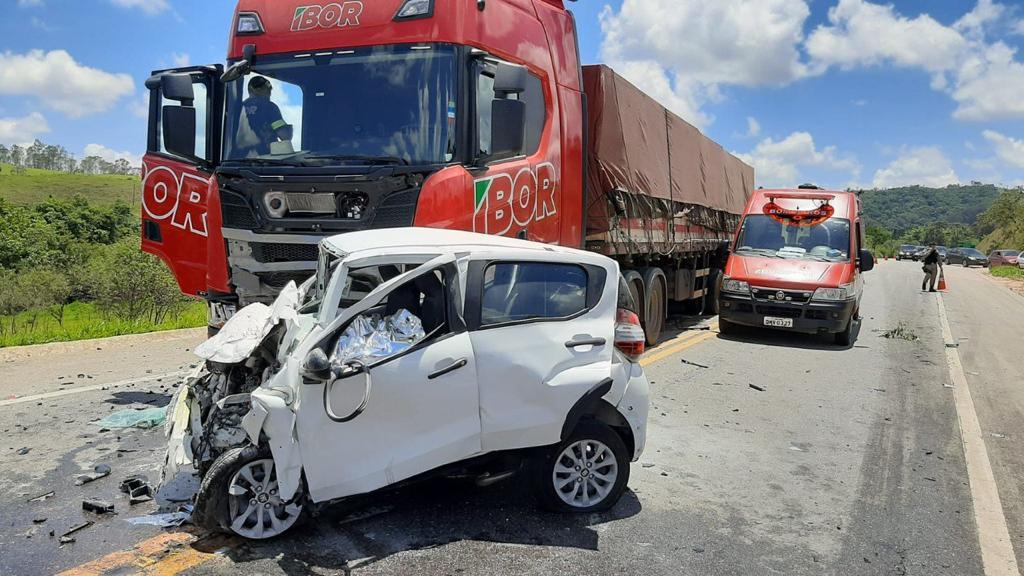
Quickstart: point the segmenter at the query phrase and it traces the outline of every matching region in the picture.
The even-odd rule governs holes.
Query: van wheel
[[[847,325],[843,331],[834,334],[834,341],[836,345],[843,346],[850,346],[853,342],[853,336],[854,326],[857,316],[857,311],[854,311]]]
[[[724,336],[729,336],[737,334],[738,326],[731,322],[721,318],[720,317],[718,321],[719,325],[719,333]]]
[[[216,459],[203,479],[197,498],[193,516],[194,523],[207,529],[232,533],[250,539],[267,539],[281,535],[298,523],[303,515],[304,509],[302,503],[304,496],[301,490],[287,503],[279,497],[275,463],[268,448],[250,446],[228,450]]]
[[[622,439],[605,424],[588,419],[580,423],[570,437],[545,452],[531,462],[531,474],[539,504],[546,509],[559,512],[584,513],[604,511],[614,506],[620,499],[627,485],[630,472],[630,459]]]

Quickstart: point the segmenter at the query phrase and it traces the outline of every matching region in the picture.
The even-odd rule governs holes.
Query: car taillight
[[[630,310],[619,308],[617,314],[615,328],[615,347],[632,361],[637,361],[643,354],[645,350],[645,334],[641,326],[638,316]]]

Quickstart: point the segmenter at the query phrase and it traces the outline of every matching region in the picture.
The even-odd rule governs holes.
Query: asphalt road
[[[174,390],[170,375],[194,362],[187,350],[199,342],[196,333],[167,338],[18,352],[0,351],[0,403],[15,395],[14,404],[0,404],[0,574],[46,574],[98,561],[74,573],[301,574],[838,574],[983,574],[981,550],[936,295],[919,292],[919,265],[884,261],[868,276],[860,335],[853,348],[841,349],[817,337],[752,331],[730,339],[694,330],[650,353],[646,369],[654,391],[647,452],[633,468],[628,493],[611,513],[570,518],[536,511],[525,486],[515,479],[486,489],[438,480],[336,506],[283,540],[254,544],[128,525],[125,518],[154,511],[157,503],[130,507],[116,489],[121,477],[142,472],[155,479],[162,448],[160,431],[102,432],[89,422],[115,409],[165,404]],[[942,298],[973,397],[1018,563],[1024,560],[1024,463],[1018,440],[1024,436],[1024,394],[1020,363],[1024,353],[1024,299],[985,277],[981,270],[947,269],[950,290]],[[94,495],[113,500],[118,516],[100,517],[80,511],[81,500]],[[105,461],[113,467],[111,477],[74,487],[73,476]],[[77,542],[61,546],[47,535],[87,519],[96,524],[75,534]],[[39,399],[25,397],[72,388],[85,391]],[[51,489],[56,495],[42,502],[25,501]],[[883,337],[901,324],[907,339]],[[103,390],[104,383],[142,379]]]

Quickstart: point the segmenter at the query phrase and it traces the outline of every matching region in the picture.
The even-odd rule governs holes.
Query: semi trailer
[[[352,0],[311,4],[306,0],[240,0],[233,18],[227,64],[156,70],[145,84],[150,93],[148,144],[143,167],[141,249],[163,259],[185,293],[207,300],[212,332],[241,306],[271,301],[290,280],[302,281],[317,270],[318,243],[326,236],[357,230],[419,226],[482,232],[592,250],[617,259],[636,301],[649,344],[657,343],[672,305],[697,313],[717,310],[716,292],[731,240],[754,183],[754,170],[606,66],[581,66],[574,17],[561,0]]]

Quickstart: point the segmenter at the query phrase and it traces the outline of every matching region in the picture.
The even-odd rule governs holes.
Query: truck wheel
[[[198,525],[211,530],[229,532],[250,539],[267,539],[281,535],[298,523],[304,512],[302,504],[304,496],[300,490],[289,503],[280,499],[278,492],[278,485],[274,461],[268,448],[250,446],[228,450],[216,459],[203,479],[197,498],[192,520]]]
[[[704,312],[709,315],[718,315],[720,312],[720,303],[719,298],[721,289],[722,271],[719,269],[711,268],[707,284],[709,288],[710,293],[705,295],[705,299]]]
[[[534,489],[540,505],[546,509],[559,512],[586,513],[608,510],[618,502],[626,487],[630,472],[630,459],[622,439],[605,424],[591,420],[585,420],[579,424],[570,437],[548,450],[530,463]]]
[[[663,329],[666,315],[666,294],[665,283],[660,277],[648,274],[646,279],[651,279],[645,290],[647,299],[645,309],[645,316],[644,329],[648,346],[654,346],[659,342],[661,333]]]

